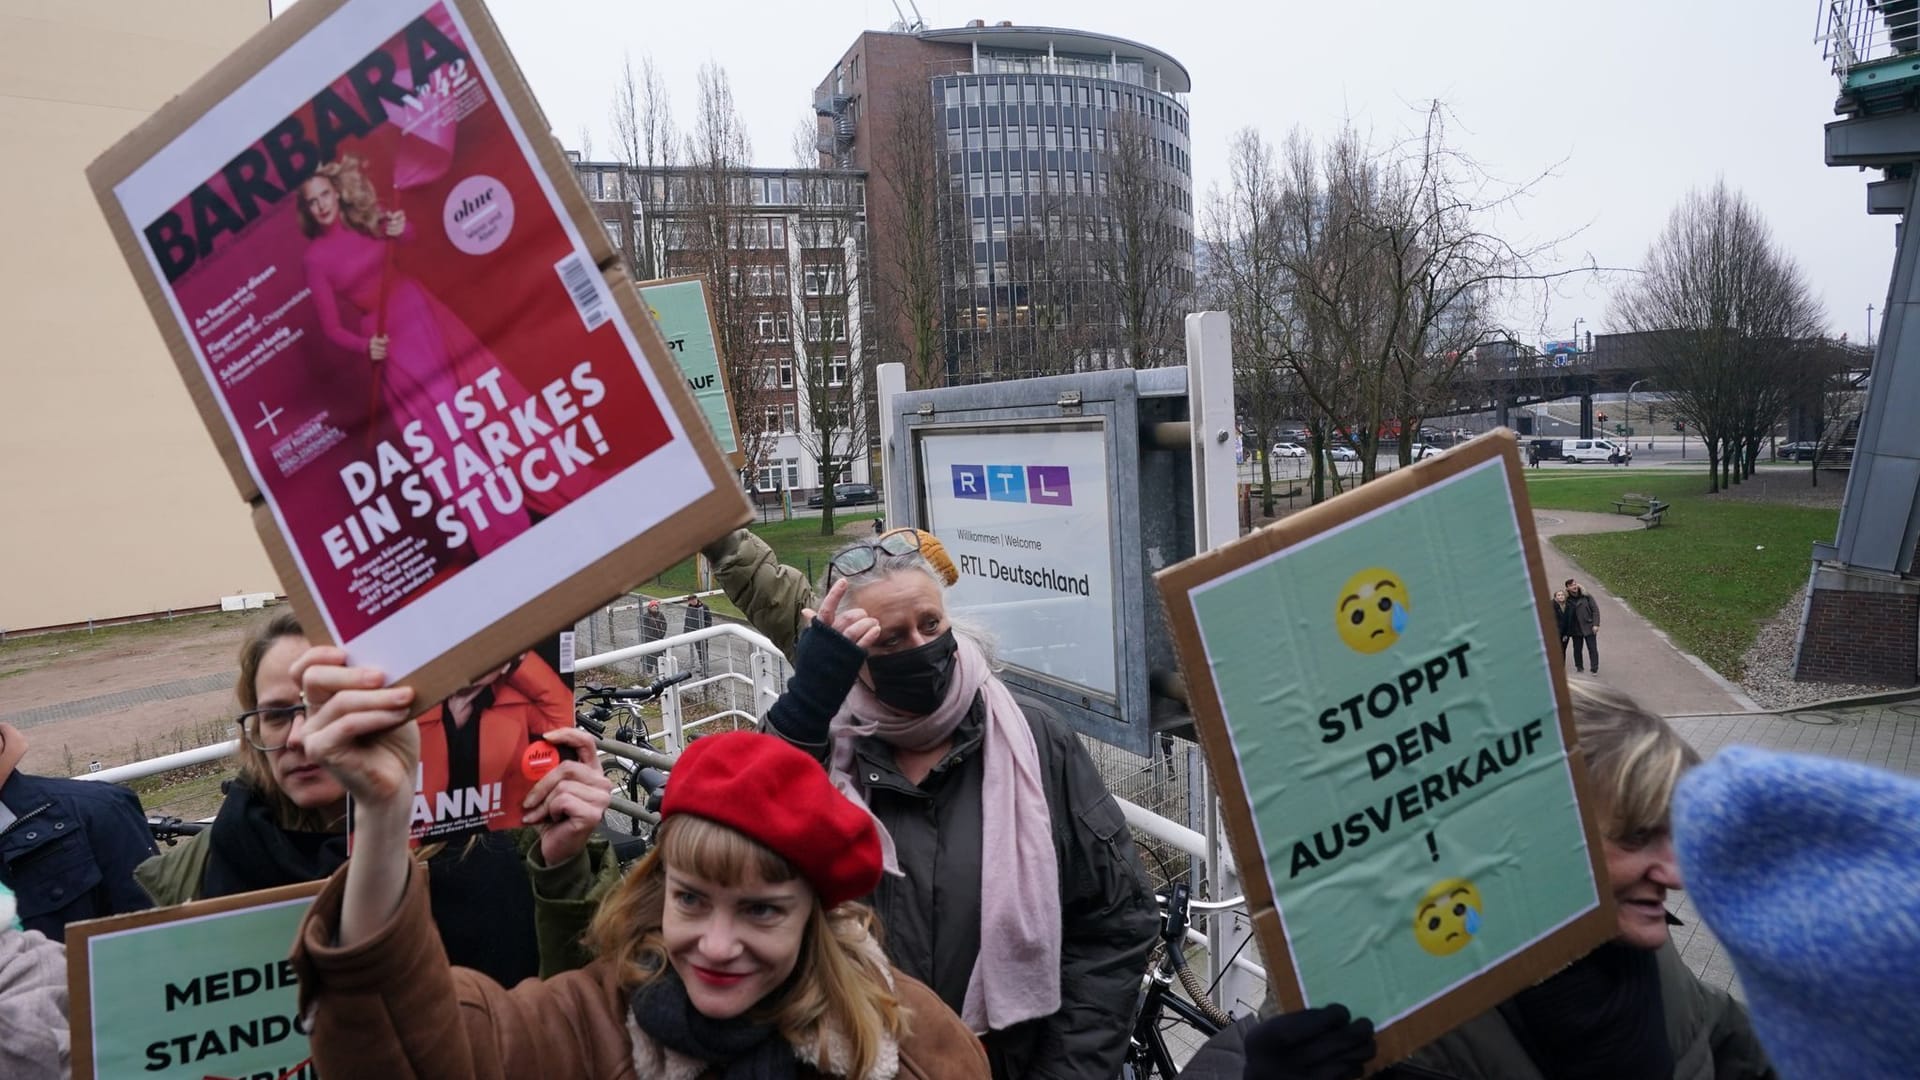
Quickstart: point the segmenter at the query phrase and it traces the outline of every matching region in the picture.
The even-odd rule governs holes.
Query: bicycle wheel
[[[632,788],[632,767],[621,759],[611,759],[603,765],[603,772],[617,797],[631,798],[629,793]],[[603,816],[603,823],[609,831],[622,836],[634,836],[640,833],[643,822],[609,805]]]

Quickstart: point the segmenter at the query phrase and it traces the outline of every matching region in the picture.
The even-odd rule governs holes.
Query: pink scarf
[[[1035,738],[1021,708],[992,670],[980,648],[965,634],[956,632],[956,667],[945,701],[927,716],[909,716],[880,701],[864,683],[856,684],[830,726],[830,774],[837,788],[862,807],[867,803],[852,774],[855,738],[873,734],[890,745],[911,751],[929,750],[948,740],[968,713],[977,692],[984,697],[980,951],[965,996],[961,1019],[977,1034],[1054,1014],[1060,1007],[1061,918],[1058,864]],[[879,830],[887,871],[900,874],[893,841],[883,825]]]

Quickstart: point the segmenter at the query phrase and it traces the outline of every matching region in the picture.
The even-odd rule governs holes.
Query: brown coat
[[[352,948],[334,947],[346,869],[335,874],[313,905],[294,947],[293,961],[300,974],[301,1013],[314,1009],[311,1036],[316,1070],[323,1076],[373,1076],[403,1080],[471,1077],[486,1080],[539,1076],[584,1080],[695,1080],[708,1074],[703,1064],[665,1055],[630,1024],[628,995],[605,960],[548,980],[528,979],[510,991],[474,972],[449,966],[437,934],[431,933],[422,872],[417,866],[398,913],[380,933]],[[896,987],[912,1018],[912,1032],[897,1046],[898,1071],[876,1071],[872,1080],[986,1080],[990,1070],[979,1042],[927,987],[895,971]],[[801,1077],[824,1077],[806,1050],[796,1047]]]

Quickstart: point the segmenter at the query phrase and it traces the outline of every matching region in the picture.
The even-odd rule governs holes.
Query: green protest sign
[[[77,1080],[128,1077],[176,1078],[182,1080],[314,1080],[307,1035],[297,1011],[297,983],[289,955],[299,925],[322,881],[73,924],[68,929],[68,957],[74,1076]]]
[[[1573,739],[1556,638],[1541,614],[1548,595],[1511,435],[1496,433],[1159,574],[1202,742],[1219,783],[1223,809],[1274,988],[1288,1009],[1342,1003],[1380,1028],[1381,1062],[1394,1060],[1600,944],[1615,927],[1597,834],[1584,807],[1585,776],[1568,752]]]
[[[689,387],[723,452],[730,455],[736,468],[743,463],[735,426],[736,419],[719,351],[718,338],[702,277],[680,277],[639,284],[639,291],[656,321],[671,353],[685,375]]]

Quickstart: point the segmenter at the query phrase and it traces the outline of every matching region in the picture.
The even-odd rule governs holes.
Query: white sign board
[[[1106,462],[1107,436],[1100,421],[931,431],[919,440],[921,480],[926,496],[927,527],[943,541],[959,572],[959,581],[948,593],[949,611],[983,622],[996,635],[1001,660],[1041,677],[1088,688],[1111,699],[1117,695],[1118,670],[1109,477]]]

